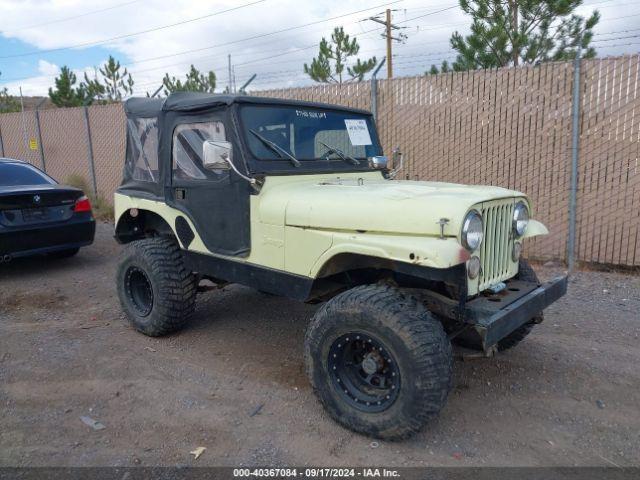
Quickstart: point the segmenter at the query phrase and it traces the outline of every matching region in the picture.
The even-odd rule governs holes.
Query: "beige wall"
[[[526,67],[380,80],[378,84],[378,128],[387,154],[398,145],[405,155],[404,177],[478,184],[500,185],[526,192],[534,201],[536,218],[546,223],[553,234],[531,241],[528,254],[535,257],[564,259],[566,250],[571,159],[571,125],[573,65],[569,62]],[[633,56],[582,61],[577,243],[578,260],[631,266],[640,265],[640,99],[640,56]],[[89,176],[85,122],[83,109],[57,109],[40,112],[46,169],[61,181],[73,172]],[[119,182],[124,158],[125,138],[124,114],[120,105],[89,107],[89,114],[99,195],[110,198]],[[335,103],[366,109],[371,109],[371,82],[339,86],[331,85],[253,92],[257,95]],[[25,147],[23,132],[26,126],[27,138],[36,136],[34,112],[27,112],[24,117],[18,113],[0,115],[0,130],[6,155],[25,159],[41,167],[40,154]]]

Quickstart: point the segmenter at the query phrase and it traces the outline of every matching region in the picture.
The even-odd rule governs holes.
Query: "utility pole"
[[[385,26],[385,33],[381,36],[386,39],[386,47],[387,53],[386,57],[387,69],[387,78],[393,78],[392,55],[392,45],[393,41],[402,42],[408,37],[405,34],[401,33],[395,38],[392,34],[392,30],[400,30],[402,27],[392,24],[391,9],[386,9],[385,16],[385,20],[382,20],[376,16],[377,17],[369,17],[370,20]]]
[[[386,58],[388,59],[387,64],[387,77],[391,79],[393,75],[392,62],[392,47],[391,24],[391,10],[386,8],[386,23],[385,27],[386,31],[386,47],[387,53]]]
[[[517,0],[510,0],[511,20],[511,26],[513,38],[512,41],[513,42],[512,49],[512,58],[514,66],[518,66],[519,62],[518,29],[518,5]]]
[[[228,54],[228,93],[231,94],[232,92],[232,73],[231,56],[232,55]]]

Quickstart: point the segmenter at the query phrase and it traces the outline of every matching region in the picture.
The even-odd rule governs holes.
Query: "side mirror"
[[[388,165],[388,158],[385,156],[374,156],[368,158],[369,167],[372,168],[376,169],[383,170],[387,169]]]
[[[398,173],[403,167],[403,155],[398,146],[393,151],[392,155],[393,161],[393,170],[388,174],[390,179],[394,179]]]
[[[203,165],[206,169],[213,170],[227,170],[231,168],[232,154],[232,143],[225,141],[214,141],[208,140],[203,142]]]

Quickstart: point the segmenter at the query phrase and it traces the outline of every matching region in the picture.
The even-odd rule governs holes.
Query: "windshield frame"
[[[277,108],[315,110],[324,111],[331,110],[341,114],[349,115],[366,120],[369,128],[369,132],[373,146],[382,154],[382,148],[373,116],[368,112],[338,106],[318,104],[319,105],[310,104],[302,106],[293,102],[289,104],[284,103],[262,104],[243,103],[235,106],[234,113],[237,124],[237,132],[243,147],[247,164],[251,173],[258,174],[290,174],[334,172],[338,173],[347,172],[360,172],[376,170],[369,166],[367,159],[363,157],[356,157],[360,164],[356,165],[344,161],[336,155],[331,155],[330,159],[326,161],[323,157],[313,158],[297,158],[301,164],[298,168],[287,158],[278,158],[274,152],[273,157],[259,157],[252,149],[248,140],[250,126],[243,123],[243,109],[260,108]]]

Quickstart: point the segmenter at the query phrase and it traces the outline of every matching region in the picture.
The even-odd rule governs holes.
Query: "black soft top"
[[[172,137],[175,126],[180,122],[193,121],[195,117],[202,118],[229,118],[233,116],[234,105],[252,105],[291,106],[309,109],[335,110],[370,116],[368,111],[330,104],[304,101],[242,95],[232,95],[191,92],[181,92],[172,94],[165,98],[131,98],[124,102],[124,108],[127,118],[127,149],[122,182],[118,192],[157,199],[165,198],[165,188],[169,189],[171,184]],[[277,172],[283,168],[277,165],[283,163],[289,168],[289,161],[283,160],[279,162],[265,162],[264,171],[257,169],[253,173]],[[234,151],[242,152],[239,135],[229,135],[229,140],[234,143]],[[318,163],[314,165],[318,172],[326,171],[326,163]],[[340,163],[339,168],[353,170],[352,166]],[[359,170],[368,169],[368,165],[363,165]]]
[[[241,95],[233,95],[192,92],[176,92],[163,99],[138,97],[128,99],[123,106],[128,117],[141,118],[157,117],[162,112],[174,111],[178,112],[182,111],[187,112],[219,106],[229,106],[233,104],[260,104],[297,106],[311,108],[333,109],[338,110],[363,114],[371,114],[367,111],[338,105],[287,99]]]

